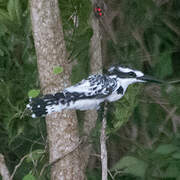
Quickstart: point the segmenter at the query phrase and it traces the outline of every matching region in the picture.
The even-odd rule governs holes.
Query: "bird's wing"
[[[116,88],[117,84],[115,80],[104,75],[92,75],[78,83],[73,86],[66,88],[63,92],[66,94],[70,93],[72,96],[73,94],[77,97],[81,99],[92,98],[102,98],[106,97],[112,93],[115,88]]]

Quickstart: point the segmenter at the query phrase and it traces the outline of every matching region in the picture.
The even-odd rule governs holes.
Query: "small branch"
[[[4,157],[1,153],[0,155],[0,175],[2,176],[2,180],[10,180],[10,175],[7,167],[5,162]]]
[[[153,139],[152,144],[153,144],[159,140],[157,139],[159,139],[162,132],[165,132],[165,127],[166,127],[168,122],[171,117],[172,119],[173,114],[176,112],[177,108],[175,107],[170,111],[168,111],[168,114],[166,118],[163,122],[159,127],[159,131],[155,138]],[[161,106],[162,108],[164,107],[162,106]],[[166,110],[166,108],[163,109]]]
[[[20,162],[16,165],[12,174],[10,178],[10,180],[13,180],[13,178],[17,170],[21,165],[25,158],[26,158],[30,155],[28,154],[26,155],[25,156],[21,158]]]
[[[101,156],[102,172],[102,180],[107,180],[107,175],[108,171],[107,164],[107,155],[106,140],[106,122],[107,124],[106,120],[107,108],[107,104],[105,101],[104,111],[102,123],[101,134],[100,138],[101,150]]]
[[[66,153],[62,155],[55,160],[49,163],[44,165],[40,173],[40,175],[41,177],[43,173],[45,168],[49,167],[47,166],[52,166],[62,159],[66,157],[68,155],[76,150],[82,142],[82,140],[80,141],[79,142],[73,149]]]
[[[161,134],[162,133],[166,134],[168,137],[168,133],[165,132],[165,128],[169,120],[171,119],[173,127],[173,132],[176,133],[177,131],[177,124],[179,124],[180,117],[176,115],[177,106],[176,108],[176,106],[172,107],[171,107],[169,103],[165,102],[161,102],[160,90],[156,89],[156,94],[154,94],[155,90],[151,89],[150,88],[148,94],[151,99],[161,107],[167,114],[166,118],[160,126],[159,129],[159,133],[154,139],[152,142],[152,144],[158,141],[159,138]]]
[[[149,64],[150,65],[152,65],[152,61],[151,56],[147,49],[145,45],[144,40],[142,36],[144,32],[142,29],[139,29],[132,31],[132,35],[139,44],[141,49],[143,53],[143,55],[144,53],[146,57]]]
[[[107,171],[110,176],[113,180],[115,180],[110,170],[108,168]],[[94,156],[98,158],[101,158],[101,155],[97,154],[91,154],[91,156]]]
[[[163,22],[174,32],[179,36],[180,36],[180,29],[175,25],[167,18],[162,20],[164,21]]]
[[[115,45],[116,43],[117,45],[117,42],[114,31],[113,32],[112,26],[108,24],[105,20],[104,18],[104,22],[101,18],[100,21],[105,31],[109,36]]]
[[[180,83],[180,80],[176,80],[168,82],[168,84],[173,84]]]
[[[115,180],[110,170],[108,168],[108,173],[113,180]]]

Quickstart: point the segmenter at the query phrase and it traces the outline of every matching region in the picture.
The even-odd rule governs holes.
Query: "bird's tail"
[[[34,118],[39,117],[43,117],[48,114],[51,114],[53,112],[57,112],[62,110],[61,104],[61,100],[62,102],[64,98],[64,94],[62,93],[57,93],[53,95],[52,94],[48,94],[42,97],[32,98],[30,100],[29,104],[27,104],[27,109],[31,111],[33,119]]]

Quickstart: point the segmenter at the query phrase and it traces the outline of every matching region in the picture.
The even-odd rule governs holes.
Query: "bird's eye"
[[[130,75],[132,77],[136,77],[136,74],[132,71],[127,74]]]

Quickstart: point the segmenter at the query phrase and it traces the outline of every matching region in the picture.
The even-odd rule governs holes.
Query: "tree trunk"
[[[69,79],[71,70],[66,65],[66,51],[63,32],[62,25],[60,18],[60,14],[58,6],[58,0],[30,0],[31,9],[31,13],[32,27],[36,51],[39,74],[40,84],[44,94],[50,93],[54,93],[61,90],[70,85]],[[79,149],[75,148],[79,142],[79,137],[77,125],[77,120],[75,111],[65,110],[59,113],[54,113],[46,117],[47,130],[48,134],[50,156],[49,161],[52,162],[56,161],[58,158],[63,157],[58,161],[51,167],[51,179],[54,180],[61,180],[59,179],[72,180],[74,179],[79,180],[84,179],[84,175],[82,171],[81,165],[81,161],[79,157]],[[53,69],[57,66],[62,66],[64,70],[60,75],[53,74]],[[63,155],[68,154],[65,156]]]

